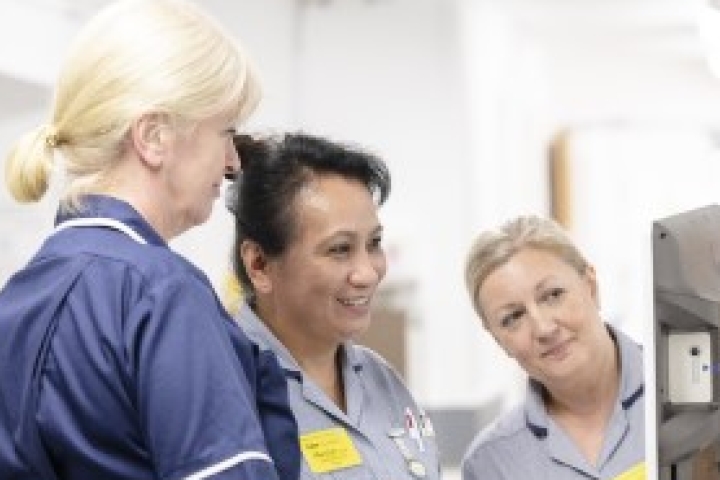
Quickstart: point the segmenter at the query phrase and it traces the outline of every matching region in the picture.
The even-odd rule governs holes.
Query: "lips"
[[[343,298],[337,300],[344,305],[350,307],[364,307],[368,305],[370,301],[371,297],[367,296],[362,296],[364,297],[359,297],[343,299]]]
[[[566,340],[558,343],[548,348],[541,353],[541,357],[544,358],[556,360],[562,360],[567,356],[569,352],[570,340]]]

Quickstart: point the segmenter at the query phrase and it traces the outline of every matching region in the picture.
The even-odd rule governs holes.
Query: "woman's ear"
[[[267,257],[259,244],[251,240],[245,240],[241,243],[239,253],[241,257],[245,270],[252,284],[256,294],[266,294],[272,292],[272,278],[269,271],[270,266]]]
[[[148,113],[142,115],[133,122],[130,127],[130,137],[131,143],[135,151],[142,162],[154,169],[159,168],[163,163],[171,150],[172,131],[168,116],[167,115],[155,113]]]
[[[595,268],[591,265],[587,265],[585,268],[584,275],[583,275],[588,284],[590,291],[591,296],[595,302],[598,309],[600,309],[600,295],[596,275]]]

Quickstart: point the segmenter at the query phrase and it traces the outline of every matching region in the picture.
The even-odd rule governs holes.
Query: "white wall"
[[[3,183],[0,189],[0,253],[0,284],[4,283],[8,276],[31,256],[44,236],[52,227],[52,210],[46,205],[31,204],[19,205],[13,202]],[[16,138],[26,130],[34,126],[42,117],[43,106],[48,100],[48,91],[39,86],[0,76],[0,92],[5,92],[7,96],[0,97],[0,151],[4,154]]]

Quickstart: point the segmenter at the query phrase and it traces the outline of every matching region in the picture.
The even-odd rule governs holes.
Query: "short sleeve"
[[[258,377],[259,381],[257,395],[261,423],[270,453],[274,461],[281,480],[293,480],[299,478],[301,461],[299,441],[297,424],[289,404],[285,374],[279,365],[274,354],[270,351],[266,350],[258,353]]]
[[[223,479],[272,480],[278,477],[268,454],[252,391],[223,324],[225,320],[211,288],[191,275],[166,278],[149,287],[139,303],[133,307],[125,331],[129,365],[137,406],[139,422],[159,477],[165,479]]]

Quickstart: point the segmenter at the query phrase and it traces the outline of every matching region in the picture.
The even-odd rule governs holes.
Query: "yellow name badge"
[[[300,445],[304,456],[310,468],[313,473],[325,473],[362,464],[362,459],[353,444],[348,434],[343,428],[338,427],[314,432],[300,436]]]
[[[614,478],[613,480],[647,480],[646,467],[645,462],[640,462],[634,466]]]

